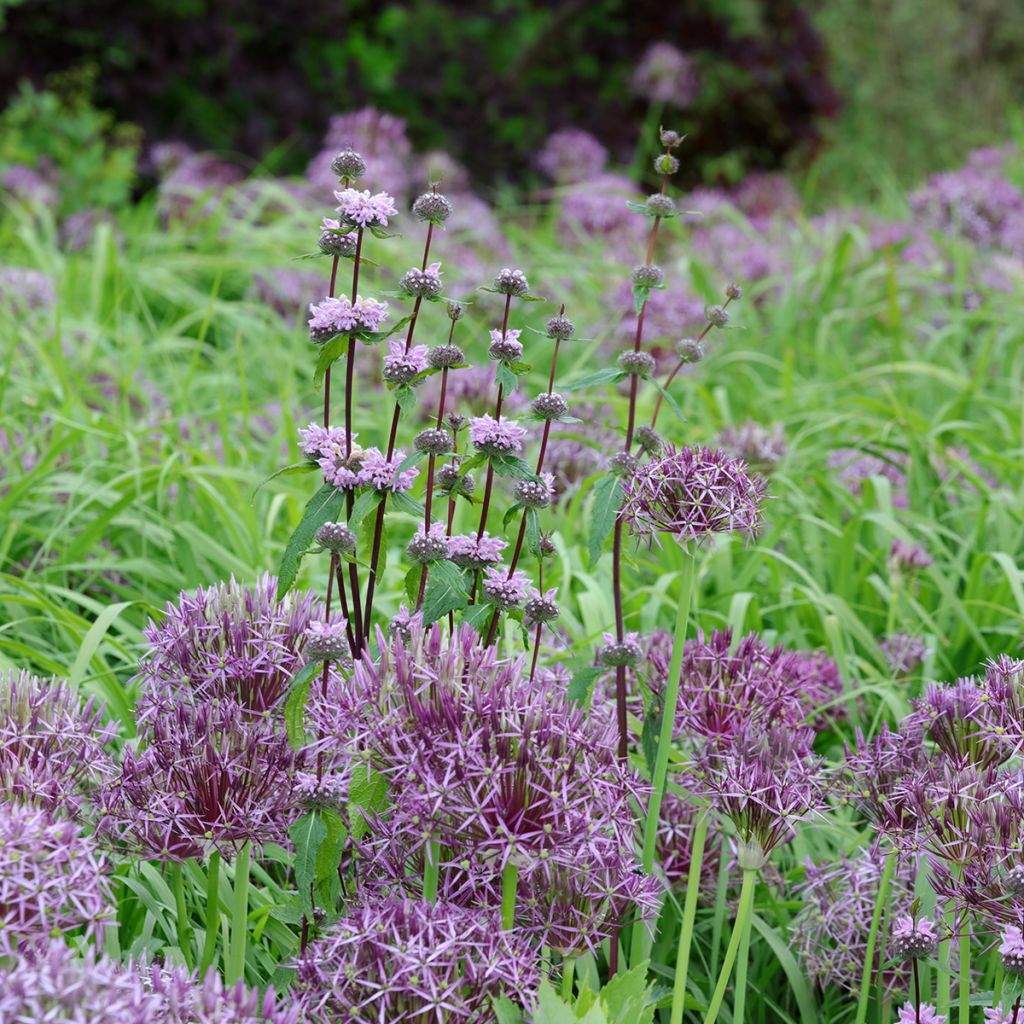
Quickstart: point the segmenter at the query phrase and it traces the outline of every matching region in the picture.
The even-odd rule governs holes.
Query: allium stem
[[[736,964],[736,974],[733,1017],[733,1024],[744,1024],[745,1001],[747,986],[747,976],[749,961],[749,948],[752,924],[753,910],[752,905],[748,910],[743,923]],[[745,869],[744,876],[751,875],[756,878],[756,873]]]
[[[230,939],[225,964],[225,981],[230,985],[244,978],[245,961],[248,931],[248,908],[251,849],[250,841],[246,841],[240,847],[235,858],[235,875],[232,899]]]
[[[697,819],[691,842],[691,852],[679,942],[678,943],[670,1018],[670,1024],[681,1024],[685,1002],[688,969],[703,860],[703,854],[708,828],[708,815],[702,812]]]
[[[677,606],[671,658],[663,701],[661,726],[643,835],[642,867],[646,874],[653,870],[660,813],[667,783],[669,753],[671,749],[679,695],[681,671],[687,625],[696,576],[696,560],[689,551],[682,549],[683,563],[680,572],[680,590]],[[646,958],[649,953],[651,940],[646,929],[636,927],[633,932],[630,962],[635,964]]]
[[[958,993],[959,1007],[959,1013],[958,1018],[959,1024],[969,1024],[970,1020],[971,972],[971,937],[969,931],[965,929],[959,938],[959,989]]]
[[[565,957],[562,963],[562,974],[560,990],[560,994],[563,1000],[568,1001],[572,999],[574,984],[573,986],[574,977],[575,959],[571,957]]]
[[[732,932],[717,983],[704,1019],[704,1024],[713,1024],[717,1019],[744,934],[749,935],[749,921],[753,907],[753,899],[757,878],[757,870],[744,869],[736,916]],[[743,1007],[739,1004],[738,1008],[741,1012]]]
[[[205,933],[199,968],[199,977],[203,978],[214,962],[220,923],[219,883],[220,877],[220,854],[215,848],[210,855],[207,873],[206,907]]]
[[[506,930],[510,930],[514,927],[516,901],[519,872],[519,866],[510,858],[506,863],[502,873],[501,906],[501,917],[502,927]]]
[[[883,909],[887,905],[891,883],[895,870],[895,858],[891,852],[886,855],[865,948],[865,957],[862,974],[855,1024],[865,1024],[868,1008],[872,977],[874,969],[875,951]]]
[[[669,373],[661,389],[657,394],[650,425],[652,429],[656,426],[663,400],[663,392],[667,391],[677,375],[686,363],[685,359],[680,359]],[[695,340],[698,344],[704,340],[714,325],[709,321]],[[727,296],[721,307],[726,310],[732,300],[732,296]]]
[[[433,903],[437,901],[439,878],[439,869],[441,852],[439,843],[434,839],[430,839],[425,848],[423,887],[424,900]]]
[[[170,864],[174,890],[176,911],[176,933],[178,945],[187,967],[191,970],[195,967],[192,946],[192,930],[190,925],[185,897],[183,866],[181,862],[175,861]]]

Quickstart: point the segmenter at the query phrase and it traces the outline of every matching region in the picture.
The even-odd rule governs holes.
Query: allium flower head
[[[0,935],[11,942],[82,930],[91,937],[101,930],[112,909],[112,898],[104,860],[94,840],[71,822],[55,820],[48,811],[24,805],[0,802]]]
[[[294,819],[296,804],[291,782],[294,772],[302,766],[304,758],[293,751],[283,730],[271,719],[243,717],[237,705],[189,704],[169,700],[155,709],[145,731],[145,745],[141,750],[125,749],[118,775],[100,791],[104,831],[116,842],[159,858],[176,859],[201,856],[212,847],[231,858],[237,845],[247,841],[259,846],[268,842],[287,843],[287,828]]]
[[[515,571],[509,575],[502,565],[486,569],[482,589],[485,598],[498,609],[505,610],[520,606],[524,601],[529,583],[529,578],[523,571]]]
[[[334,192],[338,202],[337,211],[340,218],[345,224],[363,228],[388,227],[389,218],[397,215],[397,209],[393,198],[383,191],[372,195],[367,189],[362,191],[352,188]]]
[[[719,444],[728,454],[742,460],[754,471],[763,474],[770,473],[787,452],[783,428],[778,424],[769,429],[749,419],[738,428],[724,428],[719,436]]]
[[[65,682],[56,679],[46,680],[23,671],[12,671],[0,676],[0,799],[23,801],[56,812],[75,814],[85,789],[108,775],[111,769],[110,759],[103,747],[115,735],[116,727],[102,723],[102,711],[90,701],[83,703]]]
[[[651,538],[655,533],[670,533],[681,543],[702,540],[714,533],[734,531],[753,536],[761,525],[765,483],[760,477],[748,475],[744,464],[720,451],[704,448],[678,448],[668,445],[663,456],[641,463],[633,475],[624,479],[624,499],[621,514],[635,536]]]
[[[496,329],[490,331],[491,342],[488,351],[491,358],[502,363],[515,363],[523,356],[523,346],[519,339],[521,331],[516,329],[510,329],[503,332]]]
[[[498,918],[489,912],[389,897],[353,911],[307,949],[298,963],[298,986],[314,1017],[325,1020],[374,1022],[378,1024],[484,1024],[491,1016],[492,999],[506,993],[516,998],[528,998],[540,981],[535,954],[521,938],[501,928]]]
[[[699,80],[690,58],[669,42],[660,41],[650,44],[633,73],[632,88],[635,94],[653,103],[669,103],[678,108],[688,107],[696,98],[699,88]]]
[[[428,348],[424,345],[413,345],[406,351],[404,342],[393,338],[389,343],[390,352],[383,359],[383,378],[386,382],[399,385],[407,385],[428,368],[427,356]]]
[[[323,618],[320,598],[308,591],[291,591],[279,601],[276,596],[277,578],[265,574],[253,587],[245,587],[233,580],[197,590],[194,596],[182,592],[177,603],[166,605],[164,622],[150,622],[145,631],[146,649],[141,659],[138,677],[145,689],[144,697],[173,693],[179,698],[233,702],[252,713],[262,714],[275,708],[296,672],[306,663],[303,651],[306,631],[312,622]]]
[[[582,130],[569,128],[557,131],[548,136],[537,156],[537,165],[541,171],[558,184],[576,184],[594,178],[604,170],[608,155],[607,150],[594,136]]]
[[[481,452],[490,456],[504,456],[521,454],[527,431],[512,420],[498,420],[488,414],[470,419],[470,438],[474,446]]]
[[[507,542],[498,537],[493,537],[485,531],[481,536],[475,531],[465,535],[458,535],[450,537],[450,557],[455,564],[475,570],[482,570],[500,563],[502,551],[507,547]]]
[[[923,547],[897,539],[893,541],[890,551],[889,562],[891,567],[896,570],[906,572],[911,572],[925,568],[932,564],[933,559]]]
[[[893,672],[899,676],[908,676],[915,672],[928,655],[929,649],[927,644],[922,638],[903,633],[889,634],[878,641],[878,646]]]

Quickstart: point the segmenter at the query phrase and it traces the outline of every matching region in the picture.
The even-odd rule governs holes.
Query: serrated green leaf
[[[282,598],[289,590],[296,577],[302,557],[312,544],[317,530],[326,522],[336,520],[340,515],[344,505],[344,495],[331,484],[324,484],[309,501],[306,506],[300,523],[288,541],[278,569],[277,598]]]
[[[469,625],[478,632],[489,623],[494,611],[493,607],[485,603],[480,604],[475,604],[465,609],[462,614],[460,621]]]
[[[505,393],[511,393],[517,388],[519,381],[515,373],[504,363],[499,362],[496,371],[496,381],[497,385],[504,389]]]
[[[347,352],[350,341],[350,336],[346,334],[341,334],[330,339],[320,346],[313,378],[314,387],[319,388],[323,382],[327,369],[343,355]]]
[[[465,608],[468,602],[468,592],[464,575],[452,562],[441,561],[432,564],[427,579],[422,610],[424,624],[432,623],[449,612]]]
[[[411,468],[416,465],[426,457],[424,452],[416,451],[412,451],[399,465],[396,470],[396,476],[401,473]]]
[[[588,568],[593,569],[601,555],[607,538],[613,528],[621,504],[622,496],[621,482],[617,477],[609,475],[601,479],[594,487],[594,493],[588,549]]]
[[[287,736],[292,747],[297,750],[306,744],[304,716],[313,679],[322,671],[322,663],[315,661],[308,664],[298,671],[291,681],[282,699],[283,714]]]
[[[648,961],[633,965],[628,971],[621,971],[611,978],[601,990],[599,996],[610,1024],[651,1024],[654,1017],[655,1007],[649,998],[650,990],[647,983]]]
[[[517,503],[508,508],[503,516],[502,525],[503,532],[506,530],[509,524],[523,508],[523,505]]]
[[[520,1007],[504,995],[491,1000],[497,1024],[523,1024],[525,1018]]]
[[[351,514],[348,519],[348,524],[351,529],[356,530],[367,515],[374,510],[383,498],[383,494],[375,490],[368,490],[359,495],[354,502]]]
[[[404,588],[409,607],[414,608],[418,598],[419,590],[423,569],[423,565],[414,565],[407,573],[404,580]]]
[[[423,504],[415,499],[408,492],[396,491],[390,493],[392,504],[394,508],[420,518],[424,517],[425,511]]]
[[[634,284],[632,288],[632,293],[635,313],[639,317],[648,300],[651,289],[650,286]]]
[[[358,841],[365,835],[368,828],[366,814],[378,811],[383,805],[387,796],[387,777],[367,764],[355,766],[350,780],[348,813],[349,817],[349,826],[354,839]]]
[[[498,476],[525,479],[535,479],[536,475],[532,466],[520,457],[510,455],[494,456],[492,463],[495,472]]]
[[[354,336],[361,342],[370,346],[377,345],[400,331],[413,319],[413,315],[408,315],[395,323],[392,327],[385,331],[371,332],[367,331],[357,332]]]
[[[536,508],[528,508],[526,511],[526,535],[529,552],[535,557],[540,557],[540,547],[541,537],[539,513]]]
[[[249,500],[251,504],[260,490],[267,484],[273,480],[280,477],[295,475],[301,475],[316,471],[320,469],[316,462],[303,461],[305,462],[292,464],[276,471],[263,479],[251,492]]]
[[[594,683],[598,677],[608,670],[601,666],[585,666],[576,670],[568,687],[567,692],[568,699],[581,707],[586,707],[589,702]]]
[[[322,820],[318,811],[314,810],[304,815],[292,825],[289,831],[295,850],[293,868],[301,906],[306,916],[312,916],[314,910],[312,895],[312,891],[317,879],[317,860],[320,848],[328,833],[328,827]]]
[[[416,392],[409,386],[401,386],[396,388],[394,393],[396,402],[402,413],[406,413],[415,408],[418,403],[418,397]]]
[[[604,385],[617,382],[629,375],[615,367],[605,367],[574,382],[562,386],[561,390],[568,392],[575,391],[594,386]]]

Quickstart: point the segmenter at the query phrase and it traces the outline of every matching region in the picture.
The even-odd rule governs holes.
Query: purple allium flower
[[[934,923],[926,918],[916,918],[907,912],[897,916],[893,924],[889,945],[889,951],[894,959],[903,960],[927,958],[933,955],[940,940],[940,936]]]
[[[841,448],[830,453],[828,463],[830,467],[838,469],[838,480],[856,497],[860,497],[865,482],[874,477],[883,477],[891,486],[893,507],[903,509],[909,507],[906,472],[907,458],[905,452],[887,451],[881,456],[866,453],[850,448]]]
[[[83,929],[88,936],[94,936],[101,931],[112,910],[112,898],[104,860],[94,840],[71,822],[55,820],[48,811],[25,805],[0,802],[0,934],[13,942]]]
[[[56,289],[54,279],[44,272],[24,267],[0,266],[0,307],[19,317],[34,311],[51,309],[56,302]]]
[[[791,925],[792,944],[810,977],[824,992],[836,987],[849,992],[857,992],[861,982],[871,920],[887,853],[877,847],[861,850],[852,857],[842,856],[832,861],[806,864],[804,878],[794,888],[793,894],[802,904]],[[887,914],[909,916],[913,897],[914,863],[910,858],[897,866],[887,906]],[[882,978],[887,989],[893,989],[904,977],[899,969],[885,971]]]
[[[685,108],[691,105],[698,94],[700,83],[691,59],[672,44],[665,41],[658,41],[650,45],[644,53],[632,76],[632,89],[635,94],[653,103],[667,103],[679,108]]]
[[[243,181],[245,174],[241,168],[211,153],[197,152],[179,143],[171,159],[161,167],[158,188],[158,209],[164,219],[202,218],[214,214],[227,189]],[[165,155],[175,143],[164,147]]]
[[[908,676],[914,673],[928,655],[929,647],[922,638],[903,633],[889,634],[878,641],[878,646],[893,672],[898,676]]]
[[[909,726],[918,728],[956,765],[972,764],[984,766],[1001,763],[1013,754],[1019,738],[1007,732],[1001,713],[1003,709],[998,702],[993,702],[985,687],[972,679],[961,679],[952,684],[930,683],[923,696],[913,702],[914,710],[906,720]]]
[[[451,641],[444,640],[440,629],[411,624],[409,644],[383,645],[380,663],[362,661],[333,704],[336,725],[324,727],[343,747],[354,742],[367,751],[372,765],[387,776],[392,804],[387,817],[372,823],[380,836],[373,877],[408,887],[421,872],[423,854],[432,836],[444,850],[439,888],[442,898],[472,905],[498,906],[502,870],[511,859],[519,866],[515,924],[541,944],[567,954],[593,947],[609,934],[620,913],[633,901],[644,918],[657,903],[658,885],[653,878],[636,874],[636,801],[644,800],[645,786],[617,756],[614,722],[589,719],[564,697],[564,689],[551,689],[525,678],[523,660],[502,661],[469,625],[459,628]]]
[[[410,490],[419,474],[419,469],[415,466],[399,470],[406,458],[405,449],[396,449],[389,461],[377,448],[370,448],[363,453],[359,476],[361,485],[369,486],[380,491],[388,490],[394,493],[404,492]]]
[[[770,473],[786,453],[786,445],[782,425],[776,425],[769,429],[751,420],[748,420],[737,429],[724,427],[719,436],[719,446],[729,454],[744,461],[756,472],[764,474]]]
[[[426,564],[446,559],[450,556],[450,541],[446,534],[445,524],[441,522],[435,522],[430,525],[429,530],[425,530],[423,524],[419,525],[417,532],[407,546],[406,553],[410,560],[417,564]]]
[[[537,156],[536,162],[541,171],[558,184],[576,184],[596,177],[604,170],[608,155],[607,150],[592,134],[582,130],[569,128],[557,131],[548,136]]]
[[[513,420],[497,420],[488,414],[470,419],[470,440],[479,451],[489,456],[521,455],[523,448],[523,442],[528,432]]]
[[[262,714],[275,708],[296,672],[307,662],[303,650],[307,628],[323,616],[321,600],[309,591],[292,591],[279,601],[276,595],[277,579],[267,573],[249,589],[234,581],[196,590],[194,597],[182,592],[177,603],[166,605],[164,622],[150,622],[145,631],[147,647],[141,659],[137,679],[144,685],[144,698],[155,697],[159,702],[167,692],[179,699],[203,701],[212,700],[236,703],[247,712]]]
[[[402,1024],[431,1021],[440,1024],[483,1024],[492,1017],[492,999],[504,993],[519,999],[528,998],[540,982],[536,955],[517,934],[502,929],[496,914],[441,903],[435,904],[389,897],[353,911],[307,949],[298,963],[298,987],[315,1019]]]
[[[84,704],[65,682],[56,679],[46,680],[23,671],[11,671],[0,677],[0,797],[29,803],[56,813],[76,814],[85,789],[109,775],[112,766],[104,745],[116,734],[116,726],[102,724],[103,712],[90,700]]]
[[[259,846],[268,842],[287,843],[287,830],[295,815],[296,806],[292,783],[293,772],[302,766],[304,755],[295,753],[279,724],[271,719],[245,717],[236,704],[189,704],[168,700],[155,707],[145,729],[146,745],[139,751],[128,748],[123,754],[119,775],[102,789],[103,829],[115,841],[155,857],[175,860],[201,856],[211,848],[231,857],[236,846],[247,841]]]
[[[524,608],[524,625],[528,628],[533,625],[548,623],[558,618],[559,610],[556,599],[557,588],[551,588],[542,594],[537,588],[531,587]]]
[[[405,121],[370,107],[331,118],[323,142],[323,149],[311,162],[306,172],[307,177],[325,198],[338,186],[338,174],[330,167],[340,149],[350,148],[356,150],[368,166],[362,182],[375,189],[381,189],[404,199],[408,195],[413,177],[412,148],[407,136]]]
[[[491,343],[488,350],[489,356],[494,360],[505,363],[515,363],[523,356],[523,344],[518,341],[521,331],[517,329],[507,329],[503,335],[501,330],[495,329],[490,331]]]
[[[665,795],[662,803],[657,836],[657,861],[671,887],[676,887],[685,883],[688,875],[692,853],[692,842],[698,816],[702,811],[686,798],[669,790]],[[701,866],[700,883],[702,893],[713,895],[716,889],[720,863],[721,841],[713,822],[704,849]]]
[[[935,1007],[931,1004],[923,1003],[917,1006],[912,1002],[907,1002],[899,1009],[897,1017],[896,1024],[946,1024],[946,1016],[938,1013]]]
[[[406,351],[404,342],[393,338],[389,343],[389,354],[383,357],[383,378],[386,382],[397,385],[407,385],[428,368],[427,354],[429,349],[424,345],[413,345]]]
[[[340,220],[346,225],[365,228],[372,227],[387,227],[389,222],[388,218],[398,215],[394,198],[383,191],[372,195],[367,189],[362,191],[352,188],[347,188],[334,193],[338,203],[337,210]]]
[[[656,533],[670,533],[681,543],[701,540],[716,532],[741,532],[753,537],[763,521],[762,502],[766,491],[763,478],[748,475],[744,464],[719,451],[708,448],[677,448],[668,444],[663,456],[643,462],[632,475],[624,478],[624,498],[621,514],[635,536],[652,539]]]
[[[468,534],[452,536],[449,540],[451,560],[457,565],[474,570],[482,570],[497,565],[500,561],[503,550],[509,545],[500,538],[491,536],[486,531],[481,535],[474,531]]]
[[[640,199],[635,185],[630,179],[620,175],[604,173],[571,188],[564,195],[559,223],[561,237],[599,238],[611,241],[620,246],[625,244],[627,253],[640,247],[646,232],[644,222],[632,213],[626,203]]]
[[[441,272],[441,262],[431,263],[425,270],[414,266],[401,277],[399,284],[400,289],[409,296],[424,298],[433,298],[440,294],[442,289]]]
[[[923,547],[895,539],[892,544],[890,551],[889,560],[890,567],[896,571],[911,572],[925,568],[932,564],[933,560]]]
[[[313,341],[325,341],[337,334],[361,331],[378,332],[388,315],[388,305],[371,298],[358,297],[354,304],[345,296],[326,298],[321,302],[310,307],[311,316],[308,322]]]
[[[0,189],[8,192],[17,200],[28,203],[33,203],[46,207],[56,207],[58,203],[58,191],[52,166],[41,171],[25,164],[12,164],[0,171]]]
[[[347,671],[351,668],[352,656],[347,637],[347,623],[345,619],[336,619],[330,622],[316,621],[311,622],[304,632],[305,654],[309,659],[338,663]]]
[[[695,334],[703,325],[705,320],[705,308],[702,300],[679,287],[652,290],[647,297],[644,314],[644,338],[654,342],[673,342],[692,330]],[[634,303],[630,282],[623,282],[619,288],[612,290],[608,304],[609,312],[614,307],[616,313],[633,307]],[[634,317],[625,317],[619,326],[619,336],[624,344],[633,344],[636,322]]]
[[[497,608],[503,611],[520,606],[525,599],[530,578],[523,571],[515,571],[509,574],[502,565],[486,569],[482,589],[484,597]]]

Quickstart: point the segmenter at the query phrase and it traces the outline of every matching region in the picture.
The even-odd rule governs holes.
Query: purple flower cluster
[[[763,516],[761,506],[766,491],[763,478],[748,475],[744,464],[720,451],[707,448],[677,448],[669,445],[662,456],[641,463],[635,473],[624,478],[624,499],[620,514],[635,536],[652,539],[658,533],[672,534],[680,543],[698,542],[717,532],[738,532],[753,536],[760,527]]]
[[[558,184],[576,184],[594,179],[604,170],[608,155],[604,146],[587,131],[569,128],[556,131],[547,137],[537,156],[537,165],[544,174]]]
[[[371,298],[357,297],[355,303],[345,296],[327,298],[310,307],[311,316],[308,322],[312,338],[318,342],[325,341],[337,334],[365,331],[370,332],[379,332],[388,314],[388,305]]]
[[[500,563],[503,550],[509,545],[499,537],[493,537],[485,531],[481,536],[475,531],[465,535],[451,536],[449,544],[451,560],[457,565],[475,570],[487,569]]]
[[[425,1020],[448,1024],[481,1024],[492,1017],[492,999],[503,994],[527,1001],[540,982],[535,954],[521,938],[502,929],[495,913],[442,903],[435,904],[396,897],[386,897],[370,905],[355,909],[306,950],[298,962],[299,989],[316,1020],[375,1022],[379,1024],[414,1024]]]
[[[338,202],[337,211],[342,225],[352,228],[388,227],[389,217],[395,217],[398,211],[393,197],[385,192],[372,194],[367,190],[360,190],[353,188],[347,188],[334,193]]]
[[[498,420],[488,414],[470,419],[470,440],[479,451],[490,456],[505,456],[522,454],[523,442],[527,434],[526,430],[513,420]]]
[[[721,431],[718,441],[720,447],[730,455],[743,461],[755,472],[763,474],[770,473],[786,454],[786,446],[783,428],[777,424],[770,429],[752,420],[748,420],[738,428],[725,428]]]
[[[668,41],[657,41],[648,47],[634,71],[632,79],[632,89],[635,94],[653,103],[670,104],[679,108],[685,108],[691,105],[698,95],[700,83],[691,59]]]

